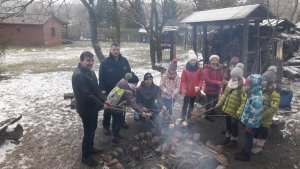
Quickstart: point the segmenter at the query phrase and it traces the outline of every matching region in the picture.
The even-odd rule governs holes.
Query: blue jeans
[[[247,153],[251,153],[251,150],[253,146],[253,130],[252,132],[253,128],[251,131],[246,131],[245,134],[245,140],[244,151]]]
[[[155,119],[158,115],[160,111],[161,110],[157,104],[153,103],[153,104],[146,105],[142,105],[146,108],[149,109],[150,112],[152,112],[152,115],[150,117],[151,120]],[[145,117],[144,117],[140,114],[136,112],[134,114],[134,121],[138,122],[139,121],[144,121],[145,119]]]
[[[163,98],[163,101],[169,112],[169,115],[172,115],[172,111],[174,104],[175,100],[174,98],[172,103],[172,99]]]
[[[79,114],[81,118],[83,124],[84,134],[82,142],[82,157],[83,159],[87,158],[91,155],[94,143],[95,132],[97,127],[98,117],[98,111],[94,111],[96,112],[82,113]]]

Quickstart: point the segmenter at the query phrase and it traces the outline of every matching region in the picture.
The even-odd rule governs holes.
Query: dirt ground
[[[0,147],[0,168],[7,169],[23,169],[27,168],[34,169],[83,169],[88,168],[80,163],[81,155],[82,127],[81,121],[75,110],[70,110],[66,105],[70,104],[70,100],[63,100],[63,93],[72,91],[71,82],[72,70],[78,61],[78,54],[84,50],[91,50],[90,44],[86,44],[82,48],[82,43],[77,46],[64,47],[57,49],[40,49],[42,54],[33,50],[27,51],[22,49],[18,50],[8,51],[7,61],[10,69],[16,70],[20,73],[13,74],[11,78],[0,80],[0,121],[23,114],[23,118],[20,121],[24,128],[24,135],[17,146],[8,141]],[[240,131],[239,146],[237,149],[226,149],[230,162],[229,169],[293,169],[300,168],[300,157],[298,154],[300,147],[300,83],[299,80],[291,83],[291,90],[295,92],[291,111],[286,111],[280,110],[277,115],[278,121],[270,130],[269,138],[262,153],[252,156],[251,162],[240,162],[233,159],[233,154],[241,150],[243,143],[243,135]],[[209,140],[217,144],[222,143],[225,137],[222,132],[225,128],[225,122],[224,118],[218,117],[214,123],[209,122],[203,119],[196,120],[191,128],[191,132],[200,132],[203,143]],[[159,79],[159,73],[151,70],[149,62],[147,58],[141,58],[140,54],[144,52],[147,57],[146,49],[148,46],[139,44],[128,44],[128,47],[123,47],[123,51],[129,59],[134,71],[141,77],[147,70],[154,74],[155,82],[158,83]],[[113,148],[110,143],[112,138],[102,135],[102,112],[100,112],[99,121],[95,141],[96,147],[101,147],[107,152]],[[128,143],[133,136],[141,131],[148,130],[144,125],[132,121],[132,117],[130,114],[127,119],[131,129],[121,131]],[[176,106],[177,110],[174,118],[179,117],[179,113],[182,101],[179,99]],[[185,65],[186,57],[182,56],[179,60],[179,66],[180,70]],[[35,61],[45,61],[45,65],[38,62],[29,62],[31,58]],[[46,64],[51,66],[48,68],[54,71],[47,70]],[[95,70],[97,73],[99,65],[96,65]],[[62,69],[58,69],[57,64],[61,65]],[[100,154],[94,157],[100,159]],[[45,68],[44,73],[39,72]],[[108,52],[108,44],[105,51]],[[66,66],[60,63],[68,63]],[[18,67],[21,65],[26,65],[23,67]],[[27,67],[37,67],[33,69]],[[52,63],[52,60],[58,62]],[[46,57],[39,59],[35,58]]]
[[[71,118],[72,121],[77,122],[63,129],[63,133],[56,133],[54,130],[52,134],[42,133],[38,132],[44,130],[42,124],[34,127],[28,132],[24,136],[20,143],[12,153],[7,155],[5,161],[0,164],[0,168],[34,168],[38,169],[43,168],[62,168],[76,168],[81,169],[88,168],[80,163],[80,145],[82,137],[82,129],[80,120],[75,112],[71,110],[65,109],[61,114],[69,114],[65,117]],[[285,125],[281,123],[277,123],[270,130],[269,138],[264,148],[263,152],[257,155],[252,155],[251,162],[240,162],[233,159],[233,155],[241,149],[243,142],[242,134],[240,131],[239,147],[236,149],[226,149],[230,162],[229,169],[283,169],[297,168],[299,165],[300,157],[298,153],[300,150],[299,142],[300,143],[299,137],[293,137],[289,136],[284,138],[282,132],[280,131]],[[203,119],[198,119],[194,121],[190,131],[195,132],[199,132],[201,135],[201,139],[203,142],[210,140],[217,144],[221,144],[225,137],[222,133],[225,127],[225,121],[223,117],[217,117],[215,122],[209,122]],[[99,118],[99,126],[96,133],[95,143],[97,147],[101,147],[107,152],[112,149],[110,137],[104,136],[102,133],[102,128],[101,124],[102,118]],[[128,120],[131,128],[127,130],[122,130],[122,133],[128,140],[141,131],[147,130],[139,123],[133,122],[131,116],[128,116]],[[38,133],[45,135],[42,137],[32,137]],[[99,155],[94,157],[98,159],[102,159]],[[69,121],[70,119],[66,119],[65,121]],[[64,123],[63,119],[60,123]]]

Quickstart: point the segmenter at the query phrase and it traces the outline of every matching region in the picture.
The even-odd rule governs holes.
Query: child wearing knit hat
[[[223,86],[222,90],[224,93],[227,84],[230,79],[230,73],[235,66],[236,68],[237,63],[238,65],[239,59],[239,58],[235,56],[234,58],[233,56],[228,65],[228,66],[224,71],[223,80],[225,84]]]
[[[230,79],[227,86],[226,86],[225,90],[217,104],[216,107],[220,107],[222,111],[223,112],[229,116],[226,116],[226,138],[224,142],[225,147],[234,148],[237,146],[238,134],[238,119],[245,103],[247,95],[246,92],[245,88],[243,84],[243,69],[240,69],[240,67],[234,67],[230,73],[231,78]]]
[[[169,114],[165,114],[164,113],[165,117],[164,119],[168,119],[169,123],[170,122],[174,105],[175,99],[178,95],[180,90],[180,78],[177,73],[176,71],[177,69],[177,60],[175,59],[170,62],[168,69],[161,77],[160,84],[161,94],[163,101],[166,106],[168,110]]]
[[[196,97],[201,95],[201,90],[203,81],[202,76],[202,71],[201,67],[198,66],[197,57],[194,51],[190,50],[192,51],[189,51],[189,56],[188,61],[185,68],[183,69],[181,77],[181,81],[180,90],[181,92],[184,96],[184,101],[182,109],[181,117],[183,126],[187,125],[186,121],[184,120],[189,120],[191,117],[191,113],[193,109]]]
[[[262,125],[258,128],[254,130],[254,135],[252,153],[256,154],[263,150],[262,149],[268,137],[268,131],[272,123],[273,115],[277,112],[280,100],[280,95],[275,89],[275,85],[277,69],[275,66],[270,66],[266,72],[262,75],[264,79],[263,83],[264,91],[263,89],[264,99],[264,107],[262,121]]]

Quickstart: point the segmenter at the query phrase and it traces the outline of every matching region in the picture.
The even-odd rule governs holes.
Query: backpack
[[[120,103],[125,91],[126,90],[119,88],[121,87],[115,86],[117,87],[114,87],[112,91],[111,91],[107,97],[107,102],[112,106],[117,106],[122,104],[124,102]]]
[[[278,85],[276,86],[276,90],[280,95],[280,100],[279,107],[282,108],[291,108],[291,104],[293,96],[293,92],[290,90],[280,88],[282,87]]]

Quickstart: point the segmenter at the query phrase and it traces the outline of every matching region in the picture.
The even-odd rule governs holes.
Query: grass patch
[[[19,75],[23,72],[27,71],[31,73],[43,73],[48,72],[67,71],[71,71],[77,66],[78,60],[72,60],[66,60],[52,61],[48,61],[46,60],[37,62],[35,61],[26,61],[21,63],[10,65],[4,66],[4,70],[3,73],[7,73],[15,75]]]

